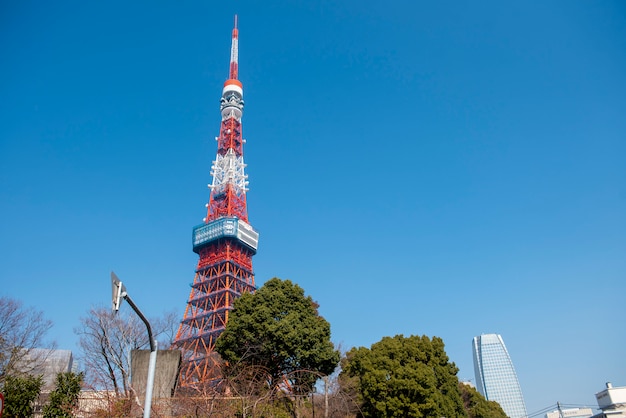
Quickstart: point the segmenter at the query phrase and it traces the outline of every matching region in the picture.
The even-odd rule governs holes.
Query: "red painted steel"
[[[199,258],[194,279],[184,315],[174,341],[174,348],[182,349],[183,359],[179,381],[180,387],[202,387],[219,379],[219,356],[214,352],[215,342],[226,325],[233,301],[243,293],[255,291],[254,275],[252,268],[252,257],[255,253],[235,238],[223,238],[207,244],[199,249]],[[223,190],[211,192],[206,220],[209,223],[221,217],[236,217],[248,223],[247,208],[245,190],[238,190],[230,182]],[[222,121],[218,141],[217,153],[223,157],[231,148],[237,157],[243,156],[242,125],[234,116]],[[236,19],[232,35],[234,54],[231,49],[230,78],[236,80],[238,69],[236,55],[236,44],[238,36]]]

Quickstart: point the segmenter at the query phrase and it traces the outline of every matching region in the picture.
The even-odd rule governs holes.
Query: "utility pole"
[[[325,408],[324,417],[327,418],[328,418],[328,376],[324,376],[323,380],[324,382],[324,398]]]
[[[114,272],[111,272],[112,296],[112,309],[114,313],[118,313],[122,298],[127,301],[127,302],[144,323],[147,328],[150,345],[150,353],[148,373],[145,398],[143,418],[150,418],[152,397],[157,353],[157,343],[153,336],[150,324],[146,318],[131,299],[127,292],[125,287],[115,274]]]

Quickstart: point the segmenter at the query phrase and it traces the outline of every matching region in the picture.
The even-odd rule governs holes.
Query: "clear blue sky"
[[[240,14],[240,76],[245,88],[244,138],[250,185],[248,204],[250,221],[260,232],[260,248],[254,259],[257,286],[274,276],[295,281],[320,304],[320,311],[331,323],[333,340],[344,348],[368,346],[386,336],[419,334],[442,337],[462,379],[474,379],[470,342],[475,335],[494,332],[503,335],[517,369],[529,413],[558,402],[595,406],[595,395],[607,381],[626,386],[626,4],[622,1],[430,1],[257,2],[253,1],[108,2],[5,0],[0,10],[0,292],[42,310],[55,324],[50,336],[63,348],[75,349],[77,338],[72,331],[91,307],[110,303],[110,271],[115,270],[145,314],[155,316],[173,309],[183,313],[198,256],[191,251],[191,229],[203,219],[219,124],[219,98],[227,75],[233,14]]]

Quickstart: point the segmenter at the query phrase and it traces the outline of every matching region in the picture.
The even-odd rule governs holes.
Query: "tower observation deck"
[[[248,184],[243,155],[242,118],[244,104],[242,83],[238,80],[238,39],[237,16],[235,20],[232,36],[229,77],[224,84],[221,100],[221,124],[217,144],[217,153],[211,168],[210,198],[207,204],[207,214],[202,224],[193,228],[192,237],[193,251],[200,255],[185,312],[172,346],[182,351],[182,364],[179,380],[180,387],[196,387],[210,383],[220,377],[217,367],[218,357],[214,350],[216,340],[225,328],[234,300],[243,293],[255,291],[252,256],[256,253],[259,235],[249,223],[247,214],[246,195]]]

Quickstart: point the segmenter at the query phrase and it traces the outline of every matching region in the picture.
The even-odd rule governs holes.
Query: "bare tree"
[[[52,326],[52,322],[44,318],[43,312],[30,308],[25,308],[21,302],[7,297],[0,297],[0,385],[4,383],[6,376],[25,373],[26,374],[38,369],[55,345],[53,342],[46,342],[44,338]]]
[[[316,410],[324,411],[322,417],[348,417],[361,416],[359,394],[356,379],[349,377],[341,373],[341,369],[337,371],[331,375],[326,377],[323,383],[322,392],[319,396],[319,406],[315,406]]]
[[[180,322],[181,314],[174,310],[166,312],[162,316],[151,320],[151,326],[159,332],[156,336],[158,343],[158,347],[161,349],[167,349],[171,347],[175,338]]]
[[[224,383],[227,388],[227,393],[230,393],[234,399],[238,399],[238,407],[239,411],[243,417],[254,417],[275,399],[278,388],[270,386],[271,379],[271,375],[268,369],[263,366],[257,365],[249,365],[241,363],[233,367],[229,367],[229,374],[225,376]]]
[[[81,326],[73,331],[80,337],[79,344],[81,351],[80,358],[85,368],[87,385],[95,389],[103,389],[112,391],[116,397],[130,399],[133,394],[130,379],[130,352],[135,349],[143,349],[149,347],[149,342],[145,326],[138,316],[131,312],[123,310],[116,314],[107,308],[100,307],[91,309],[87,316],[80,318]],[[162,318],[150,320],[152,330],[155,337],[162,336],[171,341],[168,331],[174,328],[172,321],[176,321],[174,314],[168,313]]]

